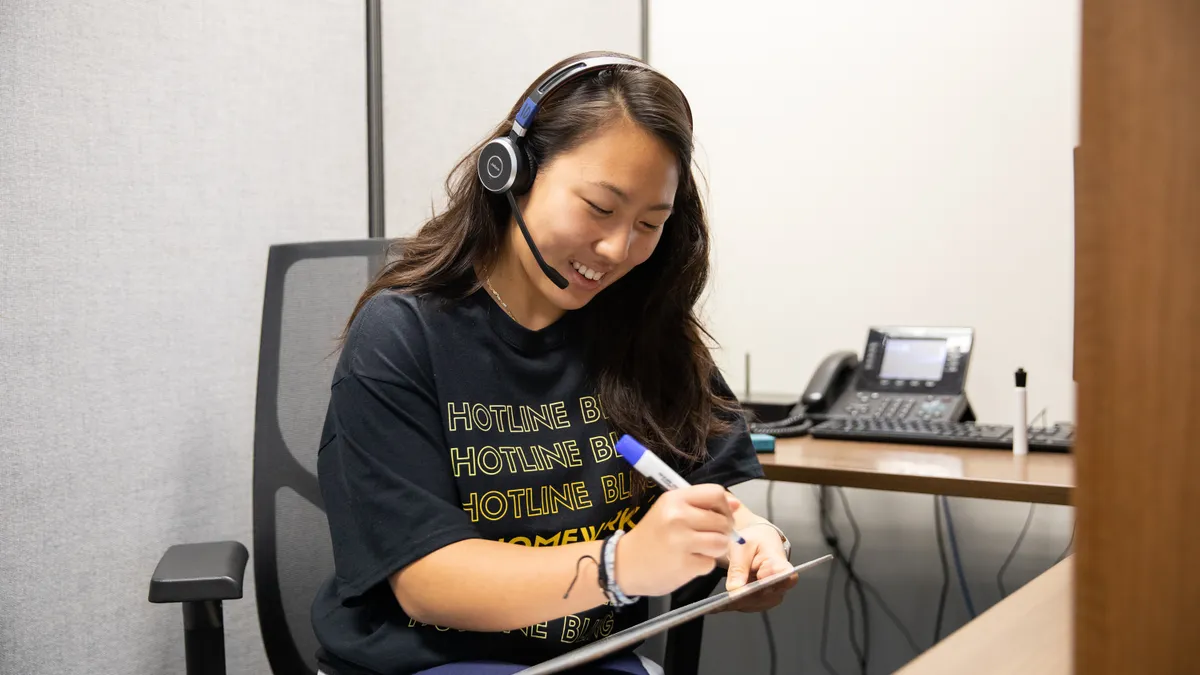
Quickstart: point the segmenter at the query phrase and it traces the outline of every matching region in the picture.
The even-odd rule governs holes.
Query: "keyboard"
[[[810,433],[815,438],[877,442],[922,444],[1005,450],[1011,451],[1013,427],[1009,425],[920,421],[852,418],[838,418],[825,421],[813,427]],[[1030,451],[1053,452],[1070,452],[1074,443],[1075,428],[1073,424],[1062,423],[1046,427],[1029,427],[1028,446]]]

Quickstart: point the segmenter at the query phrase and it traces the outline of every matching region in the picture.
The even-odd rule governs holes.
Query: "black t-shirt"
[[[630,467],[613,450],[616,438],[586,377],[581,336],[572,313],[541,331],[531,331],[514,322],[483,290],[456,302],[389,291],[370,298],[352,324],[335,372],[318,458],[318,474],[333,543],[335,573],[319,590],[311,611],[323,669],[339,675],[400,675],[455,661],[482,660],[535,664],[646,619],[646,601],[616,611],[609,605],[510,632],[472,632],[420,624],[407,618],[386,581],[391,574],[441,547],[473,537],[529,546],[550,546],[603,538],[618,528],[630,530],[649,506],[635,504],[630,495]],[[731,485],[763,475],[744,423],[733,434],[709,440],[707,461],[684,476],[691,481]]]

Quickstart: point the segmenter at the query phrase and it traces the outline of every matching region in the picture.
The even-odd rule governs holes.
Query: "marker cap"
[[[643,445],[629,435],[623,435],[616,444],[615,448],[616,452],[632,465],[636,464],[647,450]]]

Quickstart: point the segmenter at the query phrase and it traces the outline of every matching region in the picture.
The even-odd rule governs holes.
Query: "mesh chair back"
[[[320,433],[326,412],[333,369],[337,360],[337,339],[358,298],[385,259],[387,242],[381,239],[278,245],[270,248],[263,311],[256,410],[253,483],[254,568],[258,614],[265,648],[273,673],[317,673],[317,643],[311,627],[310,606],[318,588],[333,570],[331,543],[316,475],[316,460]]]

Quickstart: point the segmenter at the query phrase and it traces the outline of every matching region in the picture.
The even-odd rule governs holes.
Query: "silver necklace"
[[[490,276],[483,282],[489,291],[500,305],[508,316],[515,322],[517,321],[505,302],[498,293],[492,286],[490,283]]]

